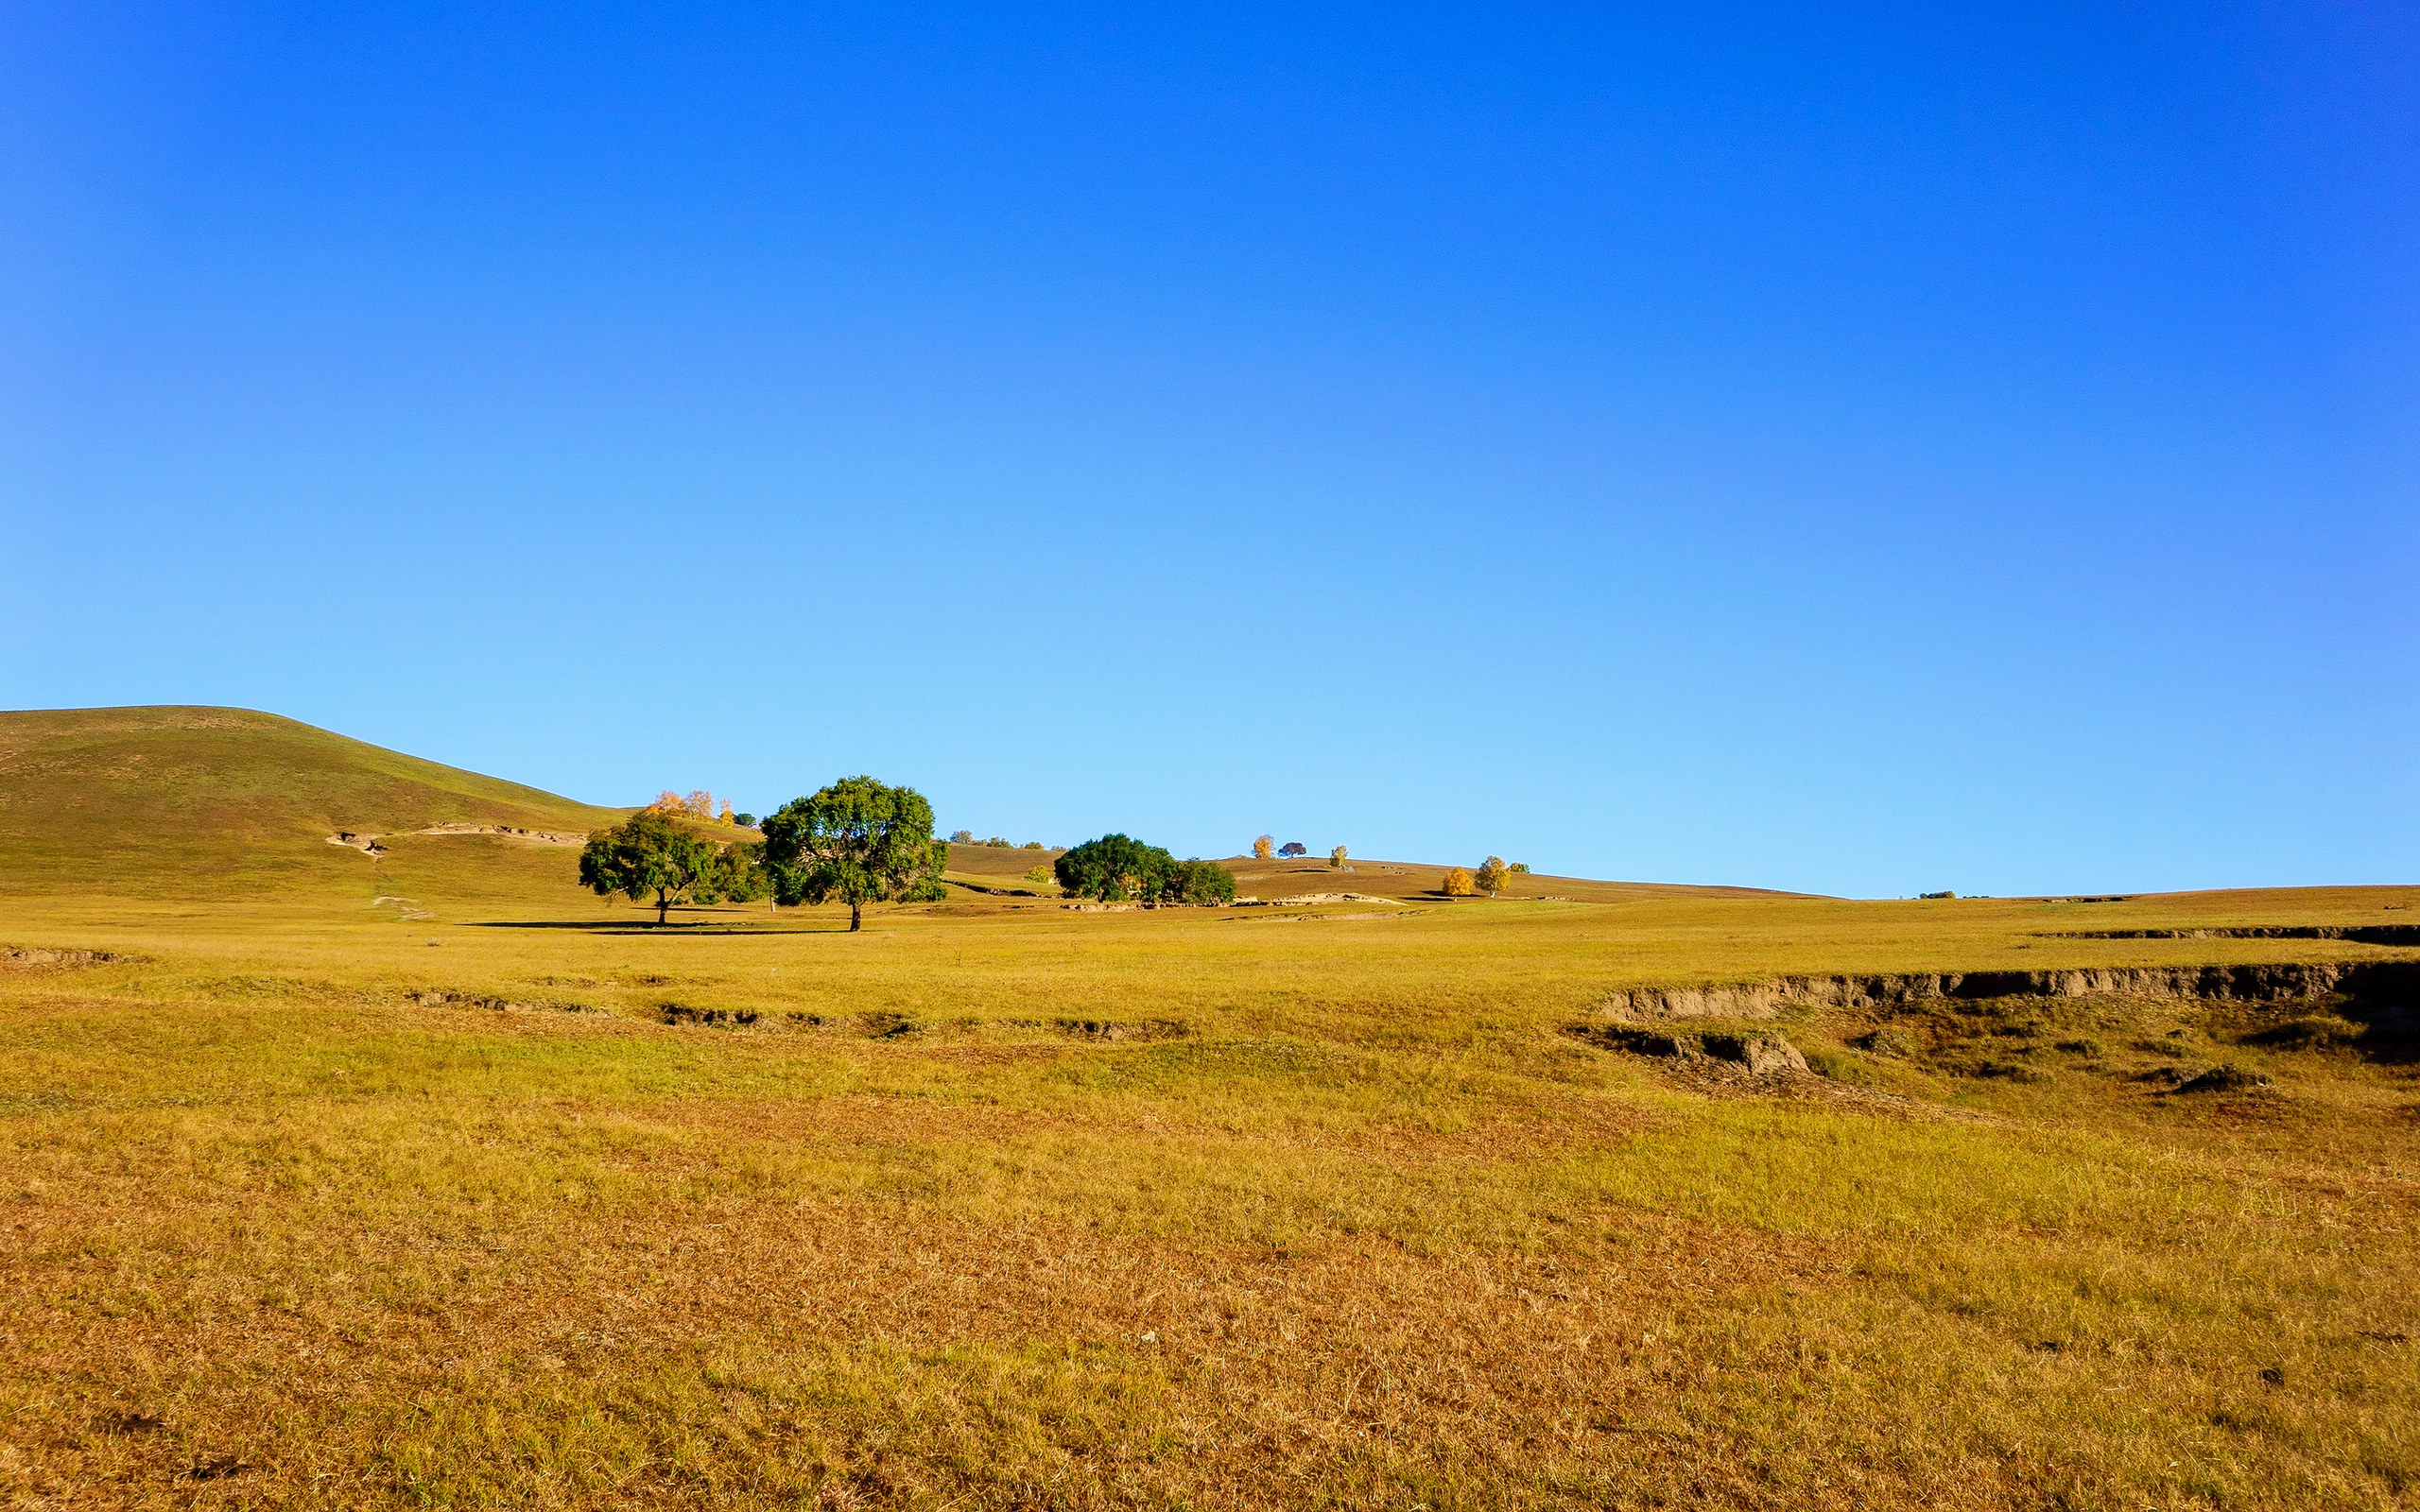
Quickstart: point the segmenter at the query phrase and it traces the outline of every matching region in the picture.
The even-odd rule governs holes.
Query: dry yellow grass
[[[2071,902],[1870,903],[1683,889],[1615,889],[1600,899],[1090,914],[986,895],[874,913],[859,936],[834,911],[688,910],[665,931],[573,885],[569,852],[491,836],[420,836],[310,887],[122,896],[49,884],[7,894],[0,943],[110,955],[0,958],[0,1495],[22,1506],[2385,1506],[2419,1498],[2420,1086],[2379,1005],[2086,999],[1796,1010],[1772,1023],[1830,1075],[1758,1082],[1616,1051],[1577,1034],[1612,989],[1808,973],[2413,958],[2411,948],[2332,938],[2079,938],[2082,932],[2403,921],[2416,889],[2336,889]],[[2189,1096],[2145,1074],[2228,1061],[2272,1076],[2265,1091]],[[1858,1048],[1880,1025],[1906,1048]]]

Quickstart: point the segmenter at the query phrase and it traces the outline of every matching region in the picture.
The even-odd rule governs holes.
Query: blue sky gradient
[[[1638,11],[1370,9],[1138,17],[1109,9],[576,9],[30,6],[0,11],[0,704],[238,703],[600,802],[704,785],[758,810],[859,770],[925,789],[945,826],[1064,842],[1119,828],[1189,853],[1232,854],[1261,831],[1366,854],[1474,862],[1491,850],[1551,871],[1883,896],[2420,880],[2420,18],[2391,7]]]

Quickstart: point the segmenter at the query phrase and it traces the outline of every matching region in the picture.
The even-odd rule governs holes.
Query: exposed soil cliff
[[[1769,1019],[1799,1005],[1857,1009],[1947,999],[2124,997],[2261,1002],[2337,995],[2402,1005],[2420,998],[2420,962],[2360,962],[2165,968],[2104,968],[2053,971],[1778,978],[1760,982],[1685,988],[1639,988],[1617,990],[1597,1005],[1600,1017],[1619,1022],[1700,1018]]]

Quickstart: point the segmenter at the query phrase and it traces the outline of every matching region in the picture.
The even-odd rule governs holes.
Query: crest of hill
[[[1276,903],[1294,898],[1343,894],[1425,902],[1442,902],[1446,864],[1352,858],[1342,869],[1332,868],[1324,859],[1236,857],[1221,862],[1236,875],[1238,895]],[[1521,872],[1508,879],[1498,901],[1545,900],[1594,902],[1633,902],[1662,898],[1787,898],[1804,895],[1737,886],[1602,881]]]
[[[231,889],[318,891],[329,884],[358,891],[368,861],[361,853],[326,844],[335,831],[394,835],[437,825],[498,825],[574,834],[620,820],[624,812],[584,804],[549,793],[393,751],[280,716],[247,710],[174,706],[0,713],[0,889],[19,893],[61,890],[111,893],[210,892]]]

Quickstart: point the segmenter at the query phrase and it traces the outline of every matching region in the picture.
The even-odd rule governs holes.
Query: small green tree
[[[749,902],[765,899],[772,890],[772,880],[761,864],[762,845],[735,843],[724,845],[696,885],[695,899],[701,902]]]
[[[1234,874],[1215,861],[1189,859],[1178,863],[1163,892],[1166,901],[1196,904],[1233,903],[1236,892]]]
[[[889,786],[868,776],[846,779],[788,803],[764,821],[764,865],[771,875],[777,900],[784,903],[842,902],[850,906],[852,933],[862,928],[862,906],[869,902],[927,900],[944,896],[939,878],[947,862],[947,843],[934,838],[931,805],[912,788]]]
[[[1472,877],[1475,885],[1492,897],[1500,892],[1510,875],[1509,868],[1500,858],[1490,855]]]
[[[718,847],[690,833],[658,811],[649,808],[621,825],[592,835],[583,850],[579,867],[579,880],[601,897],[620,892],[640,903],[652,892],[661,925],[666,921],[670,905],[689,899],[718,860]]]

